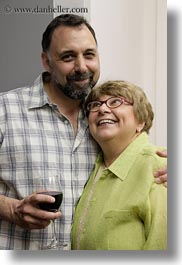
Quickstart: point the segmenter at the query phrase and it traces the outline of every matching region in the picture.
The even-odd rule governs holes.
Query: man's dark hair
[[[91,26],[84,17],[72,14],[63,14],[65,15],[61,15],[54,18],[47,27],[42,37],[42,50],[46,53],[49,49],[51,41],[52,35],[55,29],[60,26],[77,27],[83,24],[87,26],[94,38],[97,45],[97,41],[94,29]]]

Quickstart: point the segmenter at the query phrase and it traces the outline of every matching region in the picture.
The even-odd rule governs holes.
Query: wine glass
[[[53,203],[48,203],[44,202],[40,203],[39,204],[40,209],[51,212],[57,212],[59,209],[61,205],[63,198],[63,194],[61,185],[59,177],[59,175],[48,175],[45,179],[41,179],[43,191],[38,191],[37,193],[51,196],[55,198],[55,202]],[[52,250],[50,249],[56,250],[60,250],[67,246],[67,244],[62,244],[59,242],[58,242],[56,233],[55,224],[55,220],[51,220],[52,233],[52,237],[51,242],[49,245],[45,246],[43,246],[43,249]]]

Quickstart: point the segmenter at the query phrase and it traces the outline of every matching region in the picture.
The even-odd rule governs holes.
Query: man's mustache
[[[73,75],[71,75],[67,76],[67,80],[70,80],[73,81],[71,80],[80,81],[90,78],[94,77],[93,76],[93,73],[89,73],[91,72],[87,73],[76,73]]]

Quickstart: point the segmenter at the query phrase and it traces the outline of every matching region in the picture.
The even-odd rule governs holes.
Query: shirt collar
[[[34,82],[34,83],[30,89],[30,98],[28,106],[29,109],[40,108],[46,105],[46,104],[50,104],[47,94],[44,89],[44,86],[43,81],[49,73],[45,72],[38,76],[38,77]]]
[[[129,171],[133,165],[139,154],[143,148],[145,146],[149,144],[148,136],[147,133],[144,132],[138,136],[119,156],[119,157],[106,169],[111,172],[123,181],[127,176],[128,175]],[[98,158],[97,163],[99,164],[103,163],[103,161],[102,154],[100,154]]]

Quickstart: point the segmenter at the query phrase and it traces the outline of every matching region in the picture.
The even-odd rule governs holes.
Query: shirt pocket
[[[133,213],[131,210],[111,210],[109,211],[104,214],[104,218],[107,220],[111,219],[115,222],[114,223],[122,222],[126,222],[129,221],[134,214]]]
[[[102,220],[99,225],[100,233],[100,239],[97,240],[101,242],[102,242],[102,249],[119,250],[137,250],[142,248],[144,240],[145,240],[144,229],[143,224],[134,211],[130,210],[110,210],[104,214]]]

